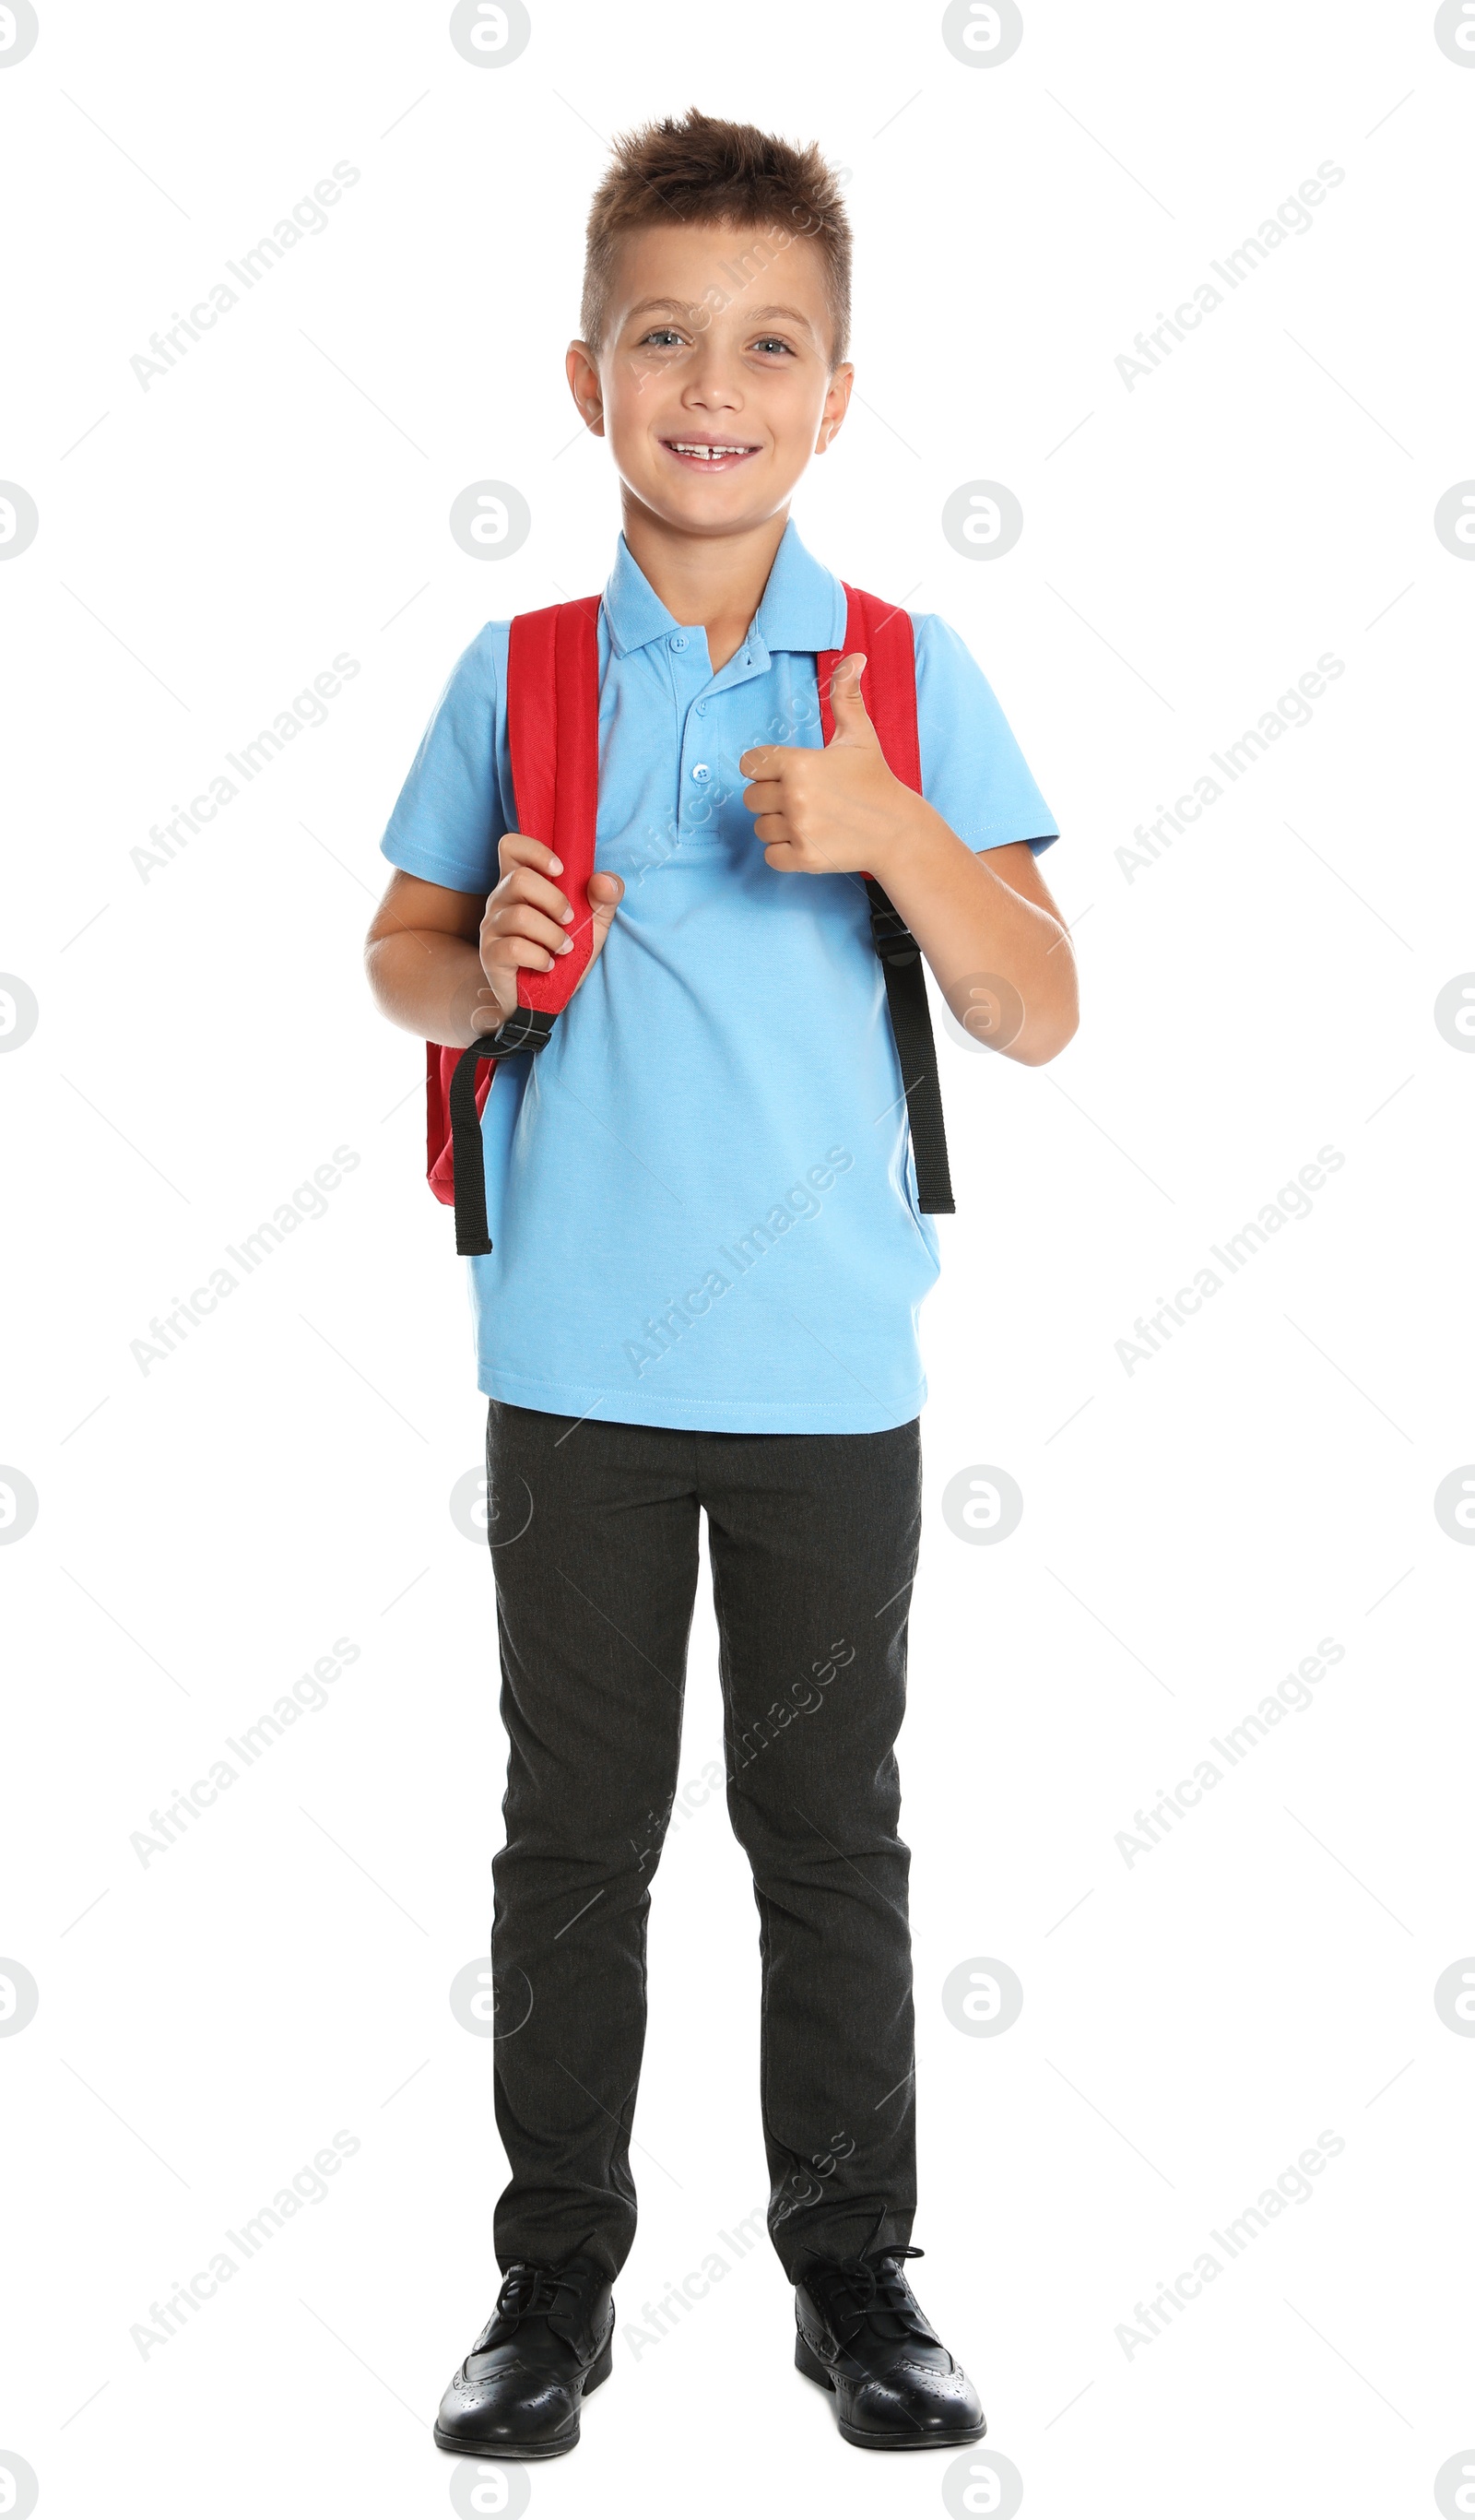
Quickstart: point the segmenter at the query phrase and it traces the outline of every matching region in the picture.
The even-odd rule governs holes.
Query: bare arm
[[[977,1038],[1025,1065],[1039,1065],[1050,1060],[1074,1034],[1078,1023],[1077,972],[1068,933],[1026,840],[975,854],[926,806],[876,875],[894,905],[913,931],[957,1020],[965,1025],[972,1014]],[[979,980],[1003,983],[980,995]]]
[[[505,833],[499,844],[500,880],[488,897],[452,890],[395,871],[365,939],[366,970],[376,1003],[390,1021],[427,1041],[463,1048],[499,1026],[515,1007],[518,968],[549,969],[557,954],[567,951],[573,912],[554,878],[562,864],[545,844],[521,833]],[[620,878],[598,872],[589,882],[593,931],[590,959],[579,984],[597,960],[624,888]]]

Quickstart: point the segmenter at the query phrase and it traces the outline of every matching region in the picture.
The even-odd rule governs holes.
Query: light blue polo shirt
[[[769,868],[742,801],[741,753],[762,742],[822,743],[815,653],[843,647],[847,611],[841,583],[808,553],[788,523],[746,642],[715,676],[702,627],[679,624],[655,594],[621,536],[599,618],[600,779],[596,864],[624,878],[626,890],[602,955],[541,1052],[499,1064],[482,1119],[492,1253],[469,1261],[480,1390],[512,1404],[583,1418],[729,1432],[852,1433],[884,1430],[915,1418],[927,1397],[917,1343],[918,1310],[940,1268],[935,1222],[918,1210],[903,1086],[861,878],[782,874]],[[441,886],[485,895],[498,880],[497,840],[516,826],[504,703],[510,624],[489,622],[459,659],[429,722],[380,846],[393,865]],[[971,849],[1054,838],[1056,828],[984,677],[959,637],[936,615],[914,615],[924,794]]]

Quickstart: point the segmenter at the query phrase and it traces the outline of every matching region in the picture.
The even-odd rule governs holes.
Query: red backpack
[[[499,1058],[542,1049],[588,965],[593,937],[586,882],[594,870],[598,793],[598,595],[517,616],[511,624],[507,703],[516,828],[548,842],[562,861],[561,886],[573,910],[572,948],[547,970],[518,969],[516,1010],[500,1026],[466,1049],[427,1044],[427,1174],[434,1195],[455,1208],[458,1254],[489,1253],[480,1117]],[[873,943],[883,965],[888,1005],[905,1089],[921,1211],[954,1213],[937,1065],[920,951],[880,885],[866,875]],[[921,791],[913,632],[908,612],[848,586],[845,647],[816,655],[825,742],[834,733],[828,687],[841,653],[866,652],[866,702],[885,758],[896,777]]]

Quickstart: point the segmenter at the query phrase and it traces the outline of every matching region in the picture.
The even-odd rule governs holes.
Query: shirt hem
[[[412,837],[402,837],[391,831],[380,842],[380,854],[394,867],[421,879],[450,890],[485,894],[489,887],[484,870],[468,870],[465,864],[441,856]],[[497,856],[494,844],[491,865],[496,868]]]
[[[1054,830],[1015,831],[1011,828],[1004,829],[993,828],[980,836],[965,842],[975,854],[985,853],[997,847],[1011,845],[1024,840],[1037,852],[1052,844],[1061,835]]]
[[[883,1433],[917,1418],[928,1396],[924,1376],[907,1403],[859,1409],[852,1405],[805,1403],[791,1400],[756,1401],[665,1399],[654,1393],[598,1391],[584,1386],[564,1386],[499,1372],[483,1363],[478,1370],[478,1388],[486,1397],[548,1414],[677,1430],[727,1433]]]

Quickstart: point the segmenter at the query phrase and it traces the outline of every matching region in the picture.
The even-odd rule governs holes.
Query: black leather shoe
[[[582,2397],[611,2374],[614,2317],[610,2282],[594,2261],[576,2256],[554,2268],[515,2260],[508,2267],[495,2311],[445,2393],[433,2432],[437,2446],[466,2455],[521,2460],[555,2457],[571,2450],[579,2440]]]
[[[847,2262],[815,2264],[796,2286],[796,2367],[809,2378],[834,2393],[840,2435],[852,2445],[878,2450],[953,2449],[981,2439],[987,2429],[977,2391],[926,2320],[905,2276],[900,2261],[923,2252],[908,2247],[884,2249]]]

